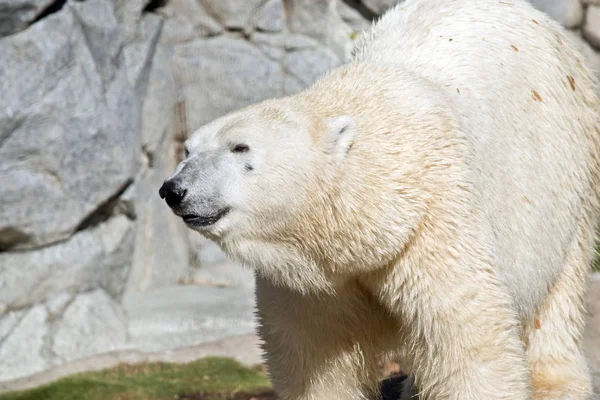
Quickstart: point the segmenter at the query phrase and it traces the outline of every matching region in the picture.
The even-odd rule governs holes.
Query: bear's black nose
[[[177,181],[171,180],[166,180],[163,184],[159,190],[159,194],[161,198],[165,199],[167,203],[171,208],[181,203],[187,192],[187,190],[180,187]]]

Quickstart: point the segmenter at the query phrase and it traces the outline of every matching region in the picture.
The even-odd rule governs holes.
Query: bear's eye
[[[186,147],[184,147],[184,156],[185,158],[189,157],[189,149]]]
[[[242,153],[246,152],[250,150],[248,145],[242,144],[238,144],[234,146],[233,145],[232,152],[237,153]]]

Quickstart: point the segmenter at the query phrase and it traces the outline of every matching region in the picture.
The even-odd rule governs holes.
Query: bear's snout
[[[180,204],[184,198],[187,193],[187,189],[183,188],[178,180],[166,179],[163,184],[159,190],[159,196],[163,199],[165,199],[167,203],[170,207],[174,207]]]

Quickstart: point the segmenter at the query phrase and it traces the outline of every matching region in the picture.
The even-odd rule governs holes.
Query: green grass
[[[188,395],[200,393],[205,394],[201,399],[212,400],[222,400],[237,392],[249,392],[271,387],[264,373],[245,367],[233,360],[213,357],[185,364],[153,363],[138,365],[121,365],[114,368],[101,371],[84,373],[70,376],[44,386],[25,391],[0,394],[0,400],[157,400],[176,399]]]

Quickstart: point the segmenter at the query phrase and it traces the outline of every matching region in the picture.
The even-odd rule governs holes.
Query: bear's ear
[[[335,118],[330,118],[326,121],[328,129],[325,139],[327,152],[333,156],[335,160],[339,162],[343,160],[351,146],[354,140],[356,133],[356,124],[353,118],[347,115],[343,115]]]

